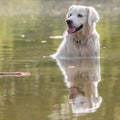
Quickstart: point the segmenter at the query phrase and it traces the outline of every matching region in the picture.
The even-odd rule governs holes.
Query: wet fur
[[[90,7],[83,6],[82,7],[83,10],[84,8],[87,13],[87,19],[85,23],[82,24],[84,25],[82,29],[83,30],[81,30],[77,32],[72,34],[68,34],[67,31],[64,33],[63,40],[58,49],[57,48],[57,52],[53,55],[53,57],[58,58],[78,58],[95,57],[99,57],[99,51],[100,47],[99,40],[99,35],[96,30],[96,22],[98,22],[99,18],[98,14],[97,13],[94,8]],[[82,6],[79,6],[75,6],[74,4],[74,9],[76,9],[80,7]],[[70,8],[72,11],[72,5],[69,9],[68,13],[70,12]]]

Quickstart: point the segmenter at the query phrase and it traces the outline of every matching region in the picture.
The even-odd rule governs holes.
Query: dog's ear
[[[96,10],[94,10],[96,9],[92,7],[88,7],[88,23],[90,26],[99,21],[100,18]]]
[[[68,12],[72,10],[76,5],[71,5],[68,10]]]

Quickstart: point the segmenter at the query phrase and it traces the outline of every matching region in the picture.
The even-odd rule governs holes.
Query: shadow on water
[[[89,120],[87,119],[96,120],[118,120],[120,119],[119,111],[120,113],[120,97],[119,93],[120,89],[119,85],[120,83],[119,76],[119,61],[120,57],[119,52],[120,41],[119,43],[120,33],[119,35],[120,27],[120,15],[119,0],[108,0],[104,1],[88,0],[67,0],[63,1],[53,0],[20,0],[22,1],[14,0],[15,1],[9,0],[1,0],[0,3],[0,72],[7,73],[5,72],[12,73],[17,72],[17,74],[20,72],[31,73],[30,76],[10,76],[0,76],[0,120],[62,120]],[[96,60],[83,60],[77,61],[71,60],[72,61],[59,60],[55,61],[47,57],[55,52],[59,45],[62,39],[63,32],[66,28],[65,21],[65,17],[68,7],[72,4],[79,4],[91,6],[95,7],[100,15],[101,19],[98,24],[97,29],[100,35],[101,49],[101,57],[100,62]],[[99,70],[101,65],[101,71]]]

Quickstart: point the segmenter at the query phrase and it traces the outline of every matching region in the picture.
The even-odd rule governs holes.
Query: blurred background
[[[0,72],[30,72],[32,76],[22,77],[6,77],[0,76],[0,120],[55,120],[79,120],[77,119],[86,120],[105,120],[120,120],[120,97],[119,93],[120,89],[120,79],[119,81],[120,73],[120,61],[119,47],[120,45],[120,6],[119,8],[120,2],[119,0],[0,0]],[[78,4],[88,6],[93,6],[98,12],[100,16],[100,21],[97,25],[97,30],[100,35],[101,51],[100,66],[101,64],[101,81],[98,88],[99,90],[99,94],[102,96],[103,100],[101,107],[93,114],[89,114],[82,116],[77,116],[73,114],[69,103],[68,92],[64,82],[64,78],[55,61],[49,58],[48,56],[54,53],[62,40],[62,36],[66,28],[65,19],[66,14],[69,6],[73,4]]]

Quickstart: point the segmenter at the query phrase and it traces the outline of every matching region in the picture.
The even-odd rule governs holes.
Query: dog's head
[[[83,27],[84,29],[85,24],[89,24],[87,25],[91,26],[97,22],[99,21],[99,16],[95,9],[93,7],[89,7],[77,5],[74,5],[70,6],[70,7],[68,11],[68,13],[66,17],[66,21],[68,26],[68,34],[71,34],[77,32],[82,31]]]

